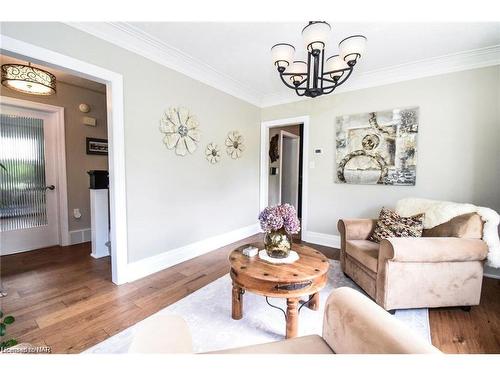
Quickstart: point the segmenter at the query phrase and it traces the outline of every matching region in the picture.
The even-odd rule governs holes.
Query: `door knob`
[[[54,190],[55,188],[55,186],[53,185],[49,185],[45,187],[46,191],[47,189],[50,190]]]

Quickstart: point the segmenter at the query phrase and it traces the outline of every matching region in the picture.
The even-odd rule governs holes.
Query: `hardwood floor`
[[[97,260],[89,257],[90,249],[89,243],[65,247],[54,247],[8,256],[0,257],[0,272],[3,288],[9,295],[0,299],[0,305],[3,312],[16,316],[16,322],[9,327],[8,334],[22,342],[29,342],[36,345],[50,345],[53,353],[78,353],[113,335],[171,304],[227,273],[228,269],[227,255],[236,246],[260,240],[259,234],[131,283],[117,286],[111,282],[109,257]],[[434,309],[430,311],[430,319],[433,344],[447,353],[500,353],[500,280],[484,279],[481,305],[473,308],[471,312],[465,312],[459,309]],[[338,250],[322,246],[309,244],[331,258],[338,259]]]

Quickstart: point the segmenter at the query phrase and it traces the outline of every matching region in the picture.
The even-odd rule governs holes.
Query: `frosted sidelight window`
[[[1,231],[5,231],[30,228],[40,226],[47,225],[47,214],[46,210],[44,141],[43,120],[34,118],[22,117],[1,114],[0,131],[0,191],[1,195],[0,212],[0,224]]]

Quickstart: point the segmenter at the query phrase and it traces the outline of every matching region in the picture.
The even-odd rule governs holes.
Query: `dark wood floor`
[[[49,345],[54,353],[78,353],[113,335],[182,298],[227,273],[228,269],[227,255],[235,246],[260,240],[260,236],[254,236],[134,282],[118,286],[111,283],[109,258],[95,260],[89,256],[90,250],[88,243],[66,247],[54,247],[0,258],[0,268],[3,287],[9,295],[0,299],[0,305],[3,312],[16,316],[16,321],[9,329],[8,334],[22,342],[29,342],[36,345]],[[431,332],[433,344],[447,353],[500,353],[500,280],[484,279],[481,305],[468,312],[457,309],[434,309],[430,311]],[[311,244],[332,259],[338,259],[338,250]]]

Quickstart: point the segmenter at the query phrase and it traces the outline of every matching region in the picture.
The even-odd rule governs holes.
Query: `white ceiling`
[[[143,22],[127,23],[83,23],[71,25],[150,58],[223,90],[261,106],[265,106],[295,100],[294,94],[283,85],[271,61],[270,46],[280,42],[287,42],[295,45],[299,57],[305,58],[305,50],[301,37],[301,29],[308,23],[235,23]],[[349,35],[362,34],[368,38],[368,50],[356,67],[352,77],[342,86],[343,90],[365,87],[408,79],[496,64],[500,64],[500,23],[334,23],[332,29],[330,41],[327,45],[327,55],[336,54],[338,42]]]
[[[103,84],[83,78],[73,75],[64,71],[49,67],[36,63],[31,65],[43,69],[53,74],[56,78],[56,82],[63,82],[72,85],[104,93],[106,92],[106,86]],[[22,60],[5,55],[0,54],[0,65],[5,64],[26,64],[31,61]]]

